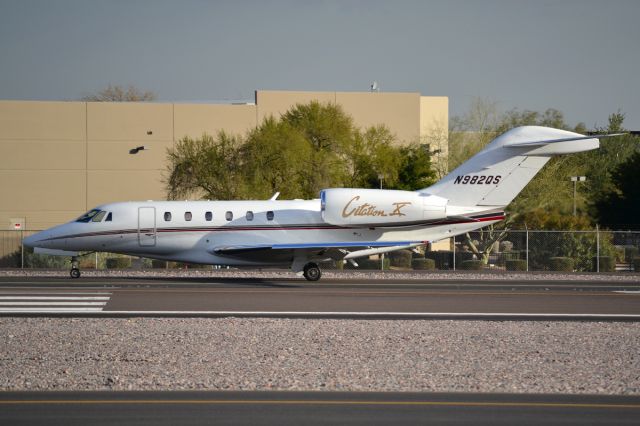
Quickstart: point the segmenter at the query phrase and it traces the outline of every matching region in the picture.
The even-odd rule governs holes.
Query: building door
[[[156,246],[156,224],[155,207],[139,207],[138,224],[138,238],[140,246]]]

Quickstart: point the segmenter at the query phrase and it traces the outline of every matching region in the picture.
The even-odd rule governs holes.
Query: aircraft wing
[[[276,251],[283,250],[297,250],[322,251],[326,251],[330,249],[342,249],[348,254],[349,250],[360,249],[368,249],[397,247],[416,246],[428,243],[424,241],[370,241],[360,242],[352,241],[350,242],[330,242],[308,243],[269,244],[246,245],[224,246],[218,246],[209,251],[214,254],[221,255],[238,256],[247,253],[266,250],[272,250]]]

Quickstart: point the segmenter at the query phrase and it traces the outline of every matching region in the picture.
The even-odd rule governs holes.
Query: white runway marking
[[[635,295],[640,295],[640,290],[623,290],[621,291],[613,291],[616,293],[626,294]]]
[[[75,294],[81,294],[84,296],[67,296],[68,293],[35,293],[21,294],[18,292],[5,293],[0,298],[0,313],[78,313],[101,312],[110,299],[111,293],[99,292],[94,292],[72,293]],[[36,297],[32,294],[38,294]]]
[[[3,300],[85,300],[83,301],[90,300],[103,300],[108,301],[111,297],[77,297],[71,296],[73,297],[57,296],[0,296],[0,301]]]
[[[80,307],[74,308],[69,307],[61,308],[51,308],[47,309],[39,308],[29,308],[21,307],[19,308],[0,308],[0,313],[86,313],[90,312],[94,313],[98,313],[102,312],[102,307],[98,308],[84,308]]]
[[[69,292],[62,290],[57,291],[29,291],[28,295],[48,295],[52,296],[61,295],[104,295],[109,296],[113,293],[109,292],[96,292],[92,291],[76,292]],[[17,289],[15,290],[0,290],[0,295],[15,295],[26,294],[22,291]]]
[[[11,302],[0,302],[0,306],[71,306],[104,306],[107,302],[76,302],[71,303],[67,302],[59,301],[39,301],[35,302],[23,301],[13,301]]]

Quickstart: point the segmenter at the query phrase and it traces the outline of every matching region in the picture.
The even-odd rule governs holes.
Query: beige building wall
[[[448,104],[448,97],[432,97],[420,96],[420,128],[421,142],[429,145],[430,151],[434,153],[433,158],[434,164],[440,178],[448,173],[448,125],[449,121]]]
[[[10,218],[27,218],[26,227],[41,228],[62,222],[85,210],[86,203],[86,104],[79,102],[46,102],[0,101],[0,229],[8,229]]]
[[[227,105],[207,104],[0,101],[0,229],[8,229],[12,218],[25,218],[27,230],[43,229],[73,219],[94,206],[108,202],[128,200],[166,199],[163,178],[166,167],[166,150],[186,135],[195,139],[205,133],[216,135],[221,129],[233,134],[243,135],[270,115],[277,117],[296,104],[315,100],[340,104],[360,128],[385,123],[402,142],[425,141],[435,124],[442,124],[445,132],[448,124],[448,101],[446,97],[423,97],[416,93],[368,93],[256,91],[256,104]],[[144,144],[145,150],[135,155],[128,154],[130,149]]]
[[[322,103],[332,103],[341,105],[345,112],[353,117],[355,124],[362,128],[383,124],[387,126],[397,137],[401,143],[419,142],[421,134],[421,97],[419,93],[350,92],[291,92],[269,91],[256,91],[256,102],[258,113],[258,123],[270,116],[279,117],[296,104],[303,104],[312,101],[318,101]],[[437,105],[429,106],[432,112]]]
[[[186,136],[193,138],[197,138],[206,133],[213,136],[217,135],[221,130],[231,134],[243,134],[257,125],[257,106],[252,104],[236,105],[194,104],[174,104],[174,140],[179,140]]]
[[[291,91],[281,92],[283,91],[267,91],[261,90],[256,92],[257,119],[258,123],[271,116],[278,118],[288,110],[297,104],[304,104],[313,101],[317,101],[321,103],[335,103],[336,99],[335,92],[313,92]]]

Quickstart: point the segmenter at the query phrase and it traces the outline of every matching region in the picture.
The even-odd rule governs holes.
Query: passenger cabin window
[[[192,219],[192,213],[190,212],[185,212],[184,217],[185,221],[191,221]]]
[[[105,220],[106,221],[112,221],[112,212],[109,212]]]
[[[246,220],[248,221],[252,221],[254,217],[254,213],[251,211],[247,211],[246,214]]]
[[[267,210],[266,215],[268,221],[272,221],[274,218],[274,212],[272,211],[268,211]]]
[[[171,213],[169,212],[165,212],[164,215],[164,221],[168,222],[171,221],[172,217]]]
[[[231,211],[227,211],[225,215],[226,220],[228,221],[232,221],[233,219],[233,213]]]
[[[100,212],[93,216],[92,221],[95,222],[101,222],[105,215],[106,215],[106,211],[100,211]]]
[[[208,211],[206,212],[205,213],[205,220],[208,221],[212,221],[212,212]]]

